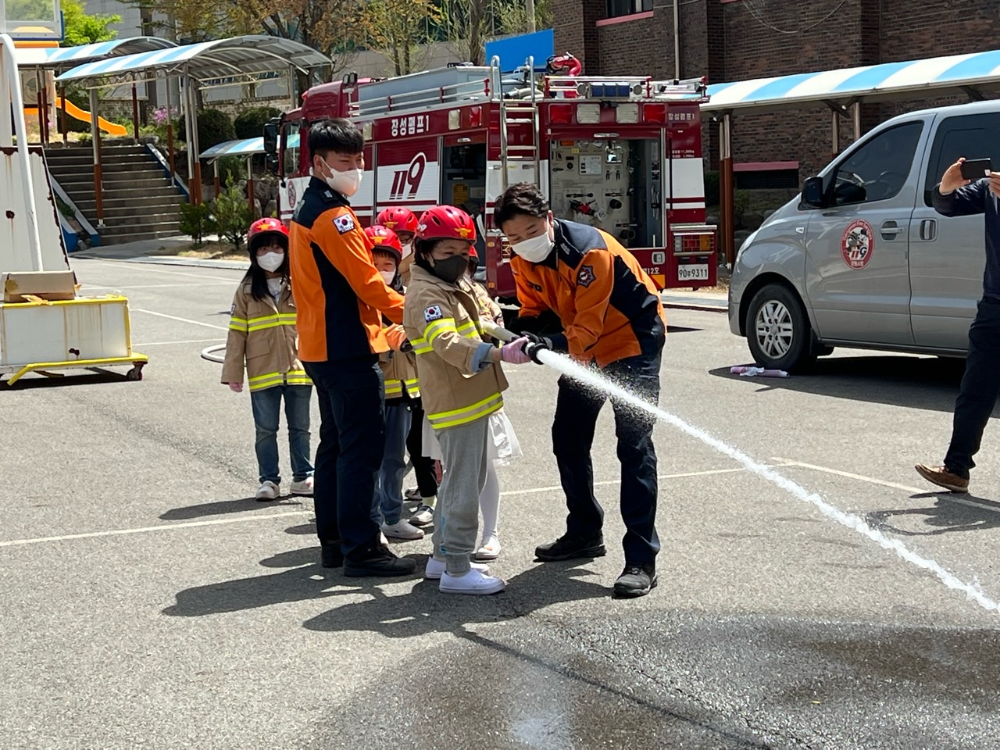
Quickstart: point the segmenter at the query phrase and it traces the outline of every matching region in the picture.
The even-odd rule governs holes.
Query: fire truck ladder
[[[500,142],[502,186],[505,191],[509,185],[509,164],[531,164],[534,170],[534,181],[540,180],[540,127],[537,100],[537,91],[534,81],[534,57],[529,57],[526,64],[530,81],[530,98],[526,100],[522,99],[507,100],[500,97]],[[530,144],[510,144],[511,126],[522,131],[525,126],[530,126]]]

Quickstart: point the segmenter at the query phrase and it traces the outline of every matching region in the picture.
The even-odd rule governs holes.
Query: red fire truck
[[[301,107],[286,113],[266,130],[264,146],[281,172],[280,217],[287,222],[309,178],[308,129],[313,122],[332,117],[348,117],[362,129],[366,142],[366,174],[351,204],[364,224],[386,206],[401,205],[419,212],[439,203],[458,205],[475,217],[480,230],[479,254],[485,258],[487,288],[502,301],[515,297],[507,243],[492,222],[493,202],[510,183],[535,182],[547,193],[555,216],[595,225],[621,240],[660,287],[696,287],[716,284],[715,230],[706,223],[699,105],[706,100],[704,81],[655,81],[648,77],[601,77],[557,75],[535,72],[532,60],[512,76],[501,76],[498,59],[489,66],[457,65],[389,79],[359,79],[354,75],[306,90]]]

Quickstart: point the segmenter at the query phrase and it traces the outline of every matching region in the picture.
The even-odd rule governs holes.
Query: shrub
[[[199,147],[201,152],[221,143],[237,139],[232,120],[223,111],[212,109],[207,109],[198,113],[198,131]],[[185,122],[182,118],[179,124],[179,139],[187,143]]]
[[[226,181],[226,186],[213,203],[213,210],[219,236],[229,242],[238,250],[242,248],[247,229],[252,220],[252,213],[246,196],[238,184],[231,177]]]
[[[230,181],[237,182],[246,178],[247,167],[246,166],[246,158],[238,156],[227,156],[218,159],[220,180],[221,184],[228,185]]]
[[[247,109],[240,113],[234,121],[234,126],[237,138],[244,139],[262,137],[264,126],[268,120],[281,114],[280,110],[272,107],[256,107]]]
[[[191,236],[197,246],[202,246],[204,235],[216,232],[216,223],[212,214],[211,206],[204,203],[197,205],[183,202],[180,206],[181,219],[180,224],[180,231],[184,234]]]

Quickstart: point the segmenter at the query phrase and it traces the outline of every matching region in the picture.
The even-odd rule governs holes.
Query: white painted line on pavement
[[[205,286],[211,286],[228,285],[234,282],[230,279],[214,281],[166,284],[136,285],[98,285],[82,284],[82,290],[84,293],[94,290],[104,290],[127,291],[142,289],[187,288]]]
[[[22,546],[41,543],[124,535],[218,525],[264,520],[302,515],[313,511],[299,510],[290,512],[222,519],[216,519],[204,521],[177,523],[167,523],[157,526],[127,529],[109,530],[68,535],[5,541],[0,542],[0,548],[5,547]]]
[[[142,309],[134,308],[133,311],[143,313],[176,321],[190,324],[202,326],[219,330],[228,331],[228,327],[192,320],[153,311]]]
[[[153,346],[173,345],[184,344],[195,344],[217,342],[226,341],[222,338],[214,338],[210,339],[186,340],[151,342],[139,343],[133,344],[133,349],[136,349]]]
[[[798,467],[878,485],[901,490],[909,493],[922,495],[933,494],[943,500],[983,510],[1000,513],[1000,507],[977,502],[942,489],[938,490],[927,488],[922,489],[858,474],[802,462],[794,461],[790,459],[775,458],[771,460],[786,462],[784,466]]]
[[[0,548],[4,547],[21,546],[40,543],[145,533],[232,523],[263,520],[308,514],[313,513],[312,508],[289,512],[192,522],[176,523],[167,523],[156,526],[127,529],[108,530],[69,535],[6,541],[0,541]],[[743,472],[743,469],[720,469],[658,476],[658,480],[664,480],[689,477]],[[502,492],[501,497],[561,490],[561,485],[523,490]],[[621,480],[595,481],[595,486],[618,484]]]
[[[120,269],[126,268],[130,270],[137,270],[152,273],[186,277],[230,282],[235,280],[230,277],[219,277],[206,275],[164,270],[160,268],[150,268],[146,264],[138,263],[133,263],[125,260],[121,261],[113,261],[83,258],[85,259],[78,259],[84,262],[108,266],[116,267]],[[246,270],[235,269],[231,270],[244,274]],[[205,270],[230,270],[213,268]]]

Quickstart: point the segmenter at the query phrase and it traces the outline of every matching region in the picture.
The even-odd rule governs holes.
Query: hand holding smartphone
[[[970,180],[978,180],[989,176],[992,169],[991,159],[986,158],[984,159],[973,159],[964,161],[961,165],[961,174],[963,179]]]

